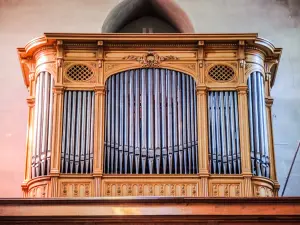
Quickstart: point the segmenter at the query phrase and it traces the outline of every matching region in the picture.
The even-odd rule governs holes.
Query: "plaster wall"
[[[0,0],[0,108],[0,197],[21,197],[21,190],[20,186],[24,176],[26,126],[28,111],[26,103],[27,91],[24,85],[16,51],[16,47],[22,47],[30,40],[47,32],[101,32],[101,27],[108,14],[120,0],[53,0],[49,1],[43,0]],[[259,33],[260,36],[270,40],[277,47],[283,47],[283,53],[278,72],[277,79],[272,91],[274,99],[273,114],[276,161],[278,178],[283,187],[297,144],[300,139],[300,97],[299,93],[300,83],[300,20],[299,1],[294,0],[175,0],[189,16],[197,33],[229,33],[250,32]],[[300,195],[300,153],[297,159],[285,195]]]

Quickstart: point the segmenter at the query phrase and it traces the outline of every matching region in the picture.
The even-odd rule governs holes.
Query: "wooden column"
[[[52,140],[51,161],[51,165],[50,174],[53,175],[58,175],[60,172],[60,162],[62,134],[62,124],[63,104],[63,87],[54,87],[53,90],[54,95],[53,106],[53,133]]]
[[[23,60],[24,64],[26,64],[30,72],[29,75],[29,87],[28,85],[29,97],[27,98],[28,110],[27,133],[26,136],[26,155],[24,180],[22,184],[23,196],[23,197],[27,197],[28,187],[27,188],[27,183],[31,178],[31,158],[33,142],[34,117],[35,96],[35,65],[33,61],[31,60]]]
[[[278,196],[278,191],[280,187],[280,186],[277,180],[276,165],[275,156],[274,141],[273,134],[272,115],[272,111],[273,99],[270,95],[271,91],[271,69],[274,65],[278,63],[278,61],[276,60],[270,60],[265,63],[265,96],[267,124],[268,140],[270,167],[270,179],[274,180],[275,185],[274,196]]]
[[[240,140],[241,160],[242,174],[244,178],[244,196],[252,196],[252,192],[251,179],[252,175],[251,170],[250,146],[249,133],[249,128],[248,107],[247,91],[248,87],[245,85],[238,87],[238,104],[239,120]]]
[[[197,86],[197,108],[198,130],[198,155],[199,171],[199,175],[201,178],[200,182],[201,182],[200,192],[202,197],[208,196],[208,178],[209,174],[208,161],[208,125],[207,118],[208,120],[207,113],[207,90],[205,86]]]
[[[57,66],[56,71],[57,69],[53,90],[53,116],[52,141],[51,158],[51,162],[50,175],[53,176],[58,176],[60,172],[60,163],[62,135],[63,105],[63,89],[64,89],[62,85],[63,69],[63,45],[62,47],[63,42],[58,40],[57,43]]]
[[[101,182],[103,174],[104,147],[105,117],[105,87],[104,83],[103,60],[103,41],[98,41],[97,43],[98,49],[97,53],[98,63],[98,73],[95,90],[95,117],[94,122],[95,120],[94,129],[94,163],[93,172],[94,180],[93,182],[94,196],[98,197],[101,196]]]
[[[197,100],[197,111],[198,145],[198,168],[200,180],[199,195],[203,197],[207,197],[209,192],[208,187],[209,168],[208,157],[208,118],[207,111],[208,113],[207,104],[207,88],[205,84],[204,61],[204,44],[206,43],[202,40],[198,42],[198,50],[197,55],[198,59],[197,76],[196,82],[197,86],[196,88]]]

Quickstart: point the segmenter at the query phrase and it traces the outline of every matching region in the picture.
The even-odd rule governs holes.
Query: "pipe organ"
[[[29,105],[25,177],[22,188],[25,197],[79,197],[124,196],[225,197],[277,196],[279,187],[276,176],[272,127],[271,107],[273,102],[270,92],[275,80],[281,49],[254,34],[79,34],[47,33],[40,38],[34,39],[18,51],[25,84],[29,92],[27,101]]]

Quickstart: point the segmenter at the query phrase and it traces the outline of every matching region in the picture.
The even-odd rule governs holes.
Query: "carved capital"
[[[105,95],[105,86],[97,86],[94,88],[95,94],[97,94],[102,95],[100,94]]]
[[[240,68],[244,68],[245,66],[245,60],[241,60],[239,61],[240,67]]]
[[[33,106],[34,108],[35,102],[35,97],[31,96],[26,99],[27,101],[28,107],[32,108]]]
[[[98,60],[98,68],[102,68],[102,60]]]
[[[198,94],[201,95],[206,94],[207,90],[207,87],[205,86],[196,86],[196,90],[197,96]]]
[[[53,88],[53,93],[56,94],[62,94],[65,88],[62,86],[57,86]]]
[[[202,68],[203,68],[203,60],[200,60],[199,63],[199,67]]]
[[[63,58],[57,58],[57,67],[61,67],[60,68],[62,67],[64,61]]]
[[[274,99],[270,97],[266,97],[268,98],[265,98],[265,102],[267,107],[271,107],[273,105]]]
[[[30,74],[35,73],[35,61],[31,58],[33,57],[28,57],[26,58],[21,60],[21,63],[25,65],[26,65],[27,69],[28,67],[29,73]]]
[[[238,86],[237,89],[239,95],[242,95],[247,94],[248,88],[247,86]]]
[[[277,64],[278,64],[278,60],[274,59],[267,59],[265,62],[264,68],[265,67],[266,80],[271,80],[271,71],[273,66]]]

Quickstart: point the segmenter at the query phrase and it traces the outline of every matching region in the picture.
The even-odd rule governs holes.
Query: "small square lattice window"
[[[93,72],[88,66],[80,64],[70,67],[67,71],[67,76],[73,80],[76,81],[85,81],[92,77],[93,73]]]
[[[217,81],[227,81],[231,80],[234,76],[234,71],[231,67],[224,65],[215,65],[210,69],[208,73],[210,77]]]

